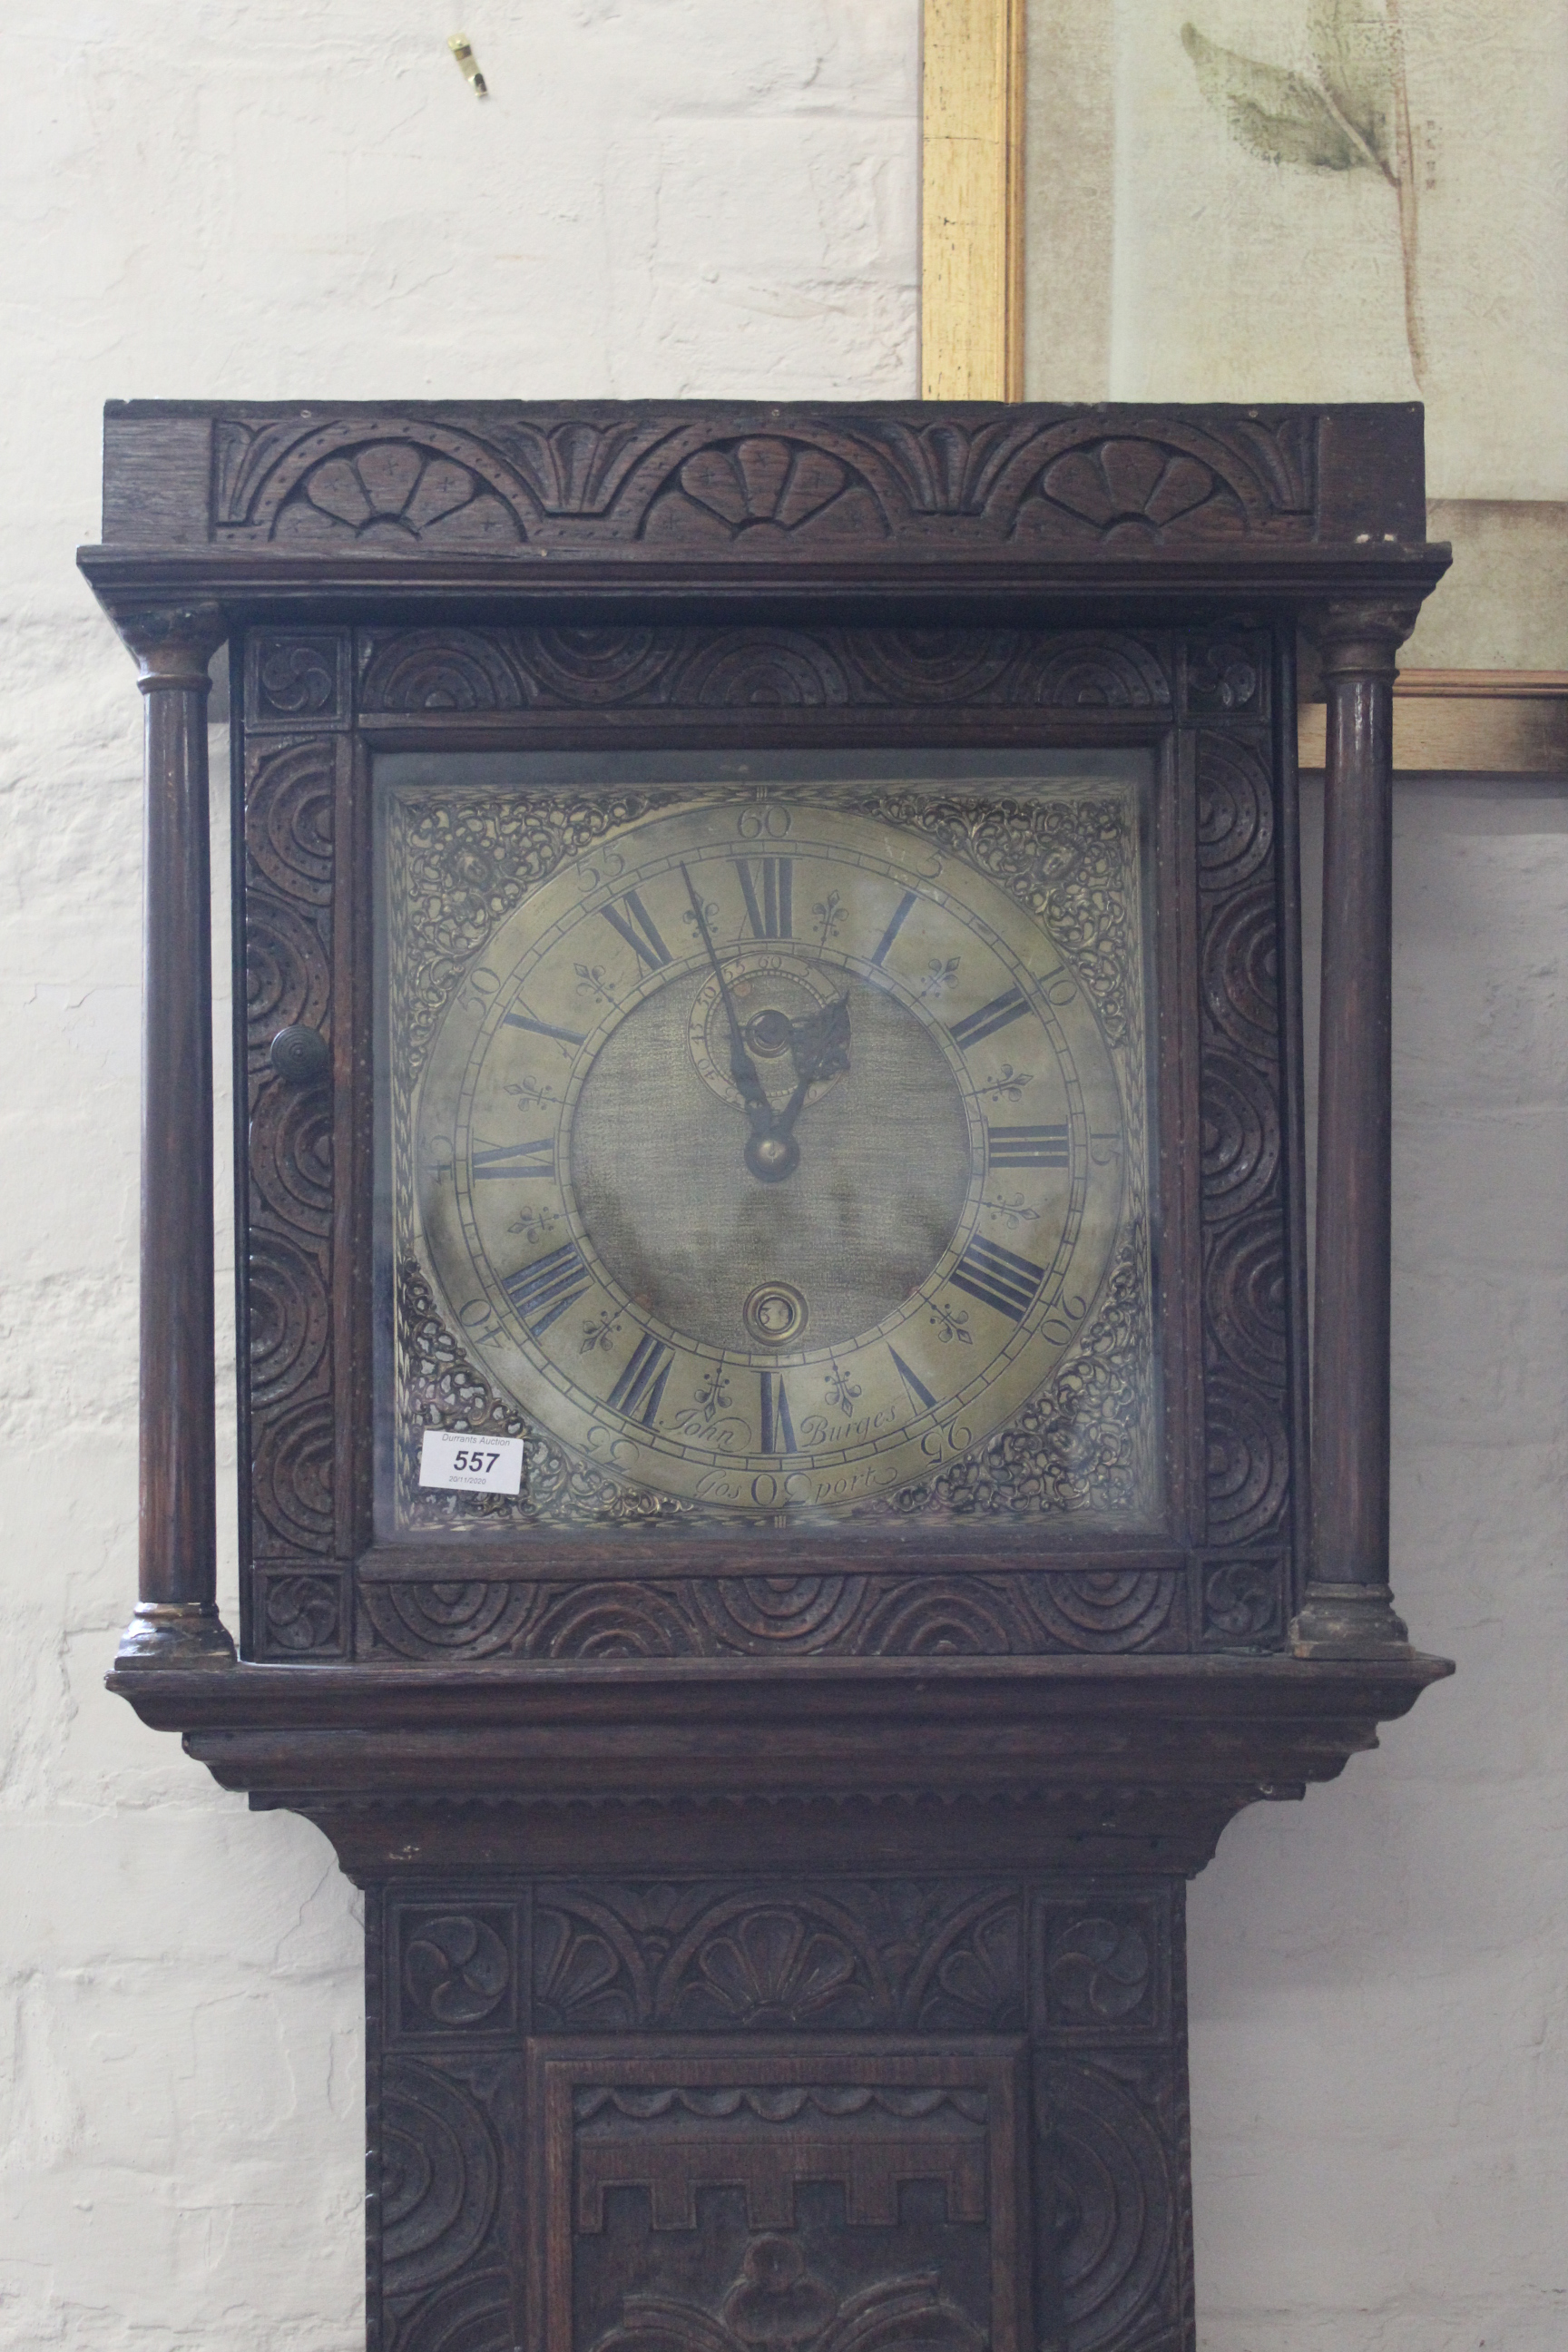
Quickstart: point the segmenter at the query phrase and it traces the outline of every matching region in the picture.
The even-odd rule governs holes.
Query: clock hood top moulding
[[[1082,611],[1108,594],[1146,605],[1208,585],[1225,601],[1426,593],[1447,559],[1426,542],[1422,409],[1417,404],[1289,406],[684,403],[126,403],[106,408],[103,542],[81,551],[83,568],[111,611],[159,595],[216,598],[233,616],[287,610],[297,592],[351,602],[362,617],[386,611],[402,581],[447,610],[570,600],[585,613],[657,593],[668,618],[676,594],[752,611],[828,593],[842,610],[995,611],[1024,596],[1038,613],[1055,594]]]

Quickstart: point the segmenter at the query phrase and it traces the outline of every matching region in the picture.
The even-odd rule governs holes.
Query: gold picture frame
[[[930,400],[1017,400],[1023,396],[1023,124],[1026,0],[925,0],[923,15],[921,167],[921,397]]]
[[[1024,397],[1025,255],[1025,110],[1027,0],[925,0],[922,21],[921,389],[927,400],[1015,401]],[[1411,667],[1398,679],[1394,737],[1395,766],[1406,772],[1561,776],[1568,767],[1568,674],[1559,671]],[[1323,705],[1302,701],[1300,761],[1312,769],[1323,761]]]

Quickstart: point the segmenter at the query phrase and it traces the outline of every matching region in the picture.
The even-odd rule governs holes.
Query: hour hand
[[[847,997],[837,999],[811,1015],[791,1024],[791,1050],[797,1081],[807,1086],[847,1070],[850,1066],[848,1050],[850,1034]]]
[[[811,1086],[818,1080],[848,1070],[849,1018],[847,998],[835,1001],[816,1013],[792,1024],[792,1054],[796,1073],[796,1086],[787,1105],[773,1118],[773,1137],[793,1141],[793,1129]]]

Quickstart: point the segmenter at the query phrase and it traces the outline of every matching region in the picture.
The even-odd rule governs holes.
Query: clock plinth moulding
[[[960,2351],[1187,2352],[1194,2342],[1182,1894],[1237,1811],[1334,1777],[1447,1667],[1411,1647],[1388,1584],[1390,700],[1397,647],[1447,556],[1426,543],[1419,410],[937,405],[131,404],[106,412],[105,539],[80,562],[142,668],[148,755],[141,1588],[110,1685],[229,1787],[313,1819],[366,1895],[371,2343],[378,2352],[606,2352],[930,2337]],[[420,1264],[377,1274],[375,797],[388,762],[577,759],[578,818],[490,825],[451,862],[453,986],[500,920],[605,822],[584,759],[743,761],[970,763],[1132,750],[1145,759],[1154,953],[1159,1503],[1113,1529],[1066,1508],[1109,1349],[1078,1365],[1072,1411],[1030,1406],[879,1518],[794,1530],[676,1528],[521,1412]],[[241,1655],[216,1613],[206,692],[208,660],[232,646],[241,1227]],[[520,1434],[542,1507],[527,1526],[471,1513],[377,1536],[377,1381],[394,1317],[432,1425]],[[1295,753],[1297,628],[1321,645],[1330,715],[1313,1415],[1309,1432]],[[1023,785],[995,821],[973,782],[912,815],[1093,967],[1108,893],[1082,843],[1032,830]]]

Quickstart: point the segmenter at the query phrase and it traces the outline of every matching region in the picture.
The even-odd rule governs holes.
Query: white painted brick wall
[[[0,2347],[6,2352],[353,2352],[361,2326],[360,1981],[354,1900],[317,1833],[289,1816],[251,1816],[100,1688],[133,1592],[139,706],[130,666],[71,569],[72,544],[97,532],[99,405],[105,395],[887,395],[915,388],[916,0],[462,0],[12,1],[0,22],[4,534],[0,541],[0,1432],[6,1468],[0,1559],[0,2044],[11,2079],[0,2132]],[[1568,1120],[1563,1065],[1568,803],[1552,793],[1406,791],[1401,812],[1398,1511],[1401,1588],[1421,1636],[1463,1667],[1338,1789],[1243,1820],[1194,1896],[1194,2053],[1203,2338],[1219,2352],[1557,2352],[1567,2338],[1564,2051],[1563,1397],[1568,1391]],[[461,23],[495,92],[481,108],[445,52]]]

